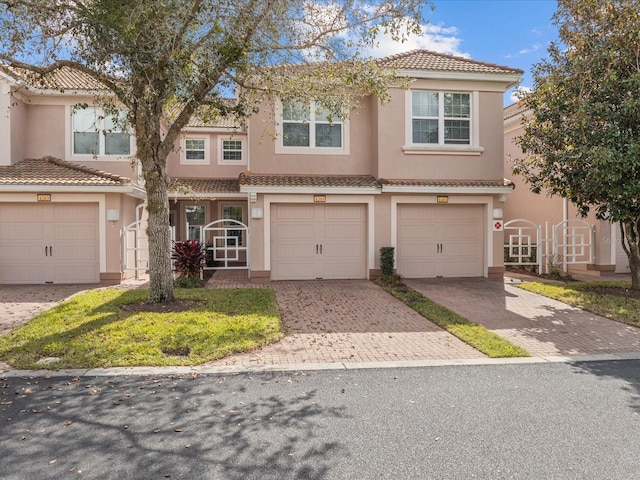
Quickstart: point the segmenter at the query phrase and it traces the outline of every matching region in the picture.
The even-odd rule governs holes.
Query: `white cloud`
[[[426,24],[421,26],[422,35],[412,35],[403,43],[392,40],[391,35],[382,33],[376,38],[376,42],[377,46],[365,52],[365,54],[375,57],[383,57],[416,49],[424,49],[436,52],[470,58],[470,54],[465,52],[461,51],[460,47],[462,43],[462,39],[458,36],[459,32],[456,27],[446,27],[443,25]]]
[[[538,43],[528,48],[524,48],[519,51],[515,54],[509,54],[505,55],[505,58],[512,59],[510,58],[515,58],[529,54],[534,53],[538,51],[542,48],[541,44]]]

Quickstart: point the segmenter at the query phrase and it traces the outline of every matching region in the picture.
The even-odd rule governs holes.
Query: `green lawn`
[[[175,289],[176,299],[187,303],[188,310],[177,312],[150,312],[138,311],[148,296],[148,290],[98,289],[78,295],[50,310],[44,312],[26,324],[0,337],[0,358],[13,367],[22,369],[45,368],[94,368],[98,367],[196,365],[235,353],[250,350],[283,337],[275,295],[270,289]],[[56,357],[60,360],[47,365],[35,364],[39,359]]]
[[[405,285],[401,284],[393,286],[384,286],[385,290],[419,313],[433,323],[446,330],[463,341],[491,358],[514,357],[528,357],[529,353],[522,348],[512,344],[507,340],[481,326],[471,322],[467,319],[433,301]]]
[[[518,286],[523,289],[546,296],[568,304],[629,325],[640,327],[640,299],[627,297],[623,295],[631,286],[631,281],[602,281],[600,282],[572,282],[565,284],[551,284],[536,282],[524,283]]]

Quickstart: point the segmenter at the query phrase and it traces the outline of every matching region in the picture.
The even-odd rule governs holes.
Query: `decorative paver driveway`
[[[508,278],[503,282],[484,279],[429,279],[425,280],[405,280],[409,286],[442,305],[491,330],[515,344],[524,348],[533,356],[584,355],[612,354],[640,352],[640,329],[626,325],[533,293],[525,291],[510,283]]]
[[[344,281],[316,281],[272,282],[270,286],[274,289],[287,335],[282,341],[247,354],[236,355],[211,363],[211,365],[232,365],[253,366],[287,364],[354,362],[411,361],[421,360],[487,358],[482,354],[433,324],[370,281],[362,280]]]

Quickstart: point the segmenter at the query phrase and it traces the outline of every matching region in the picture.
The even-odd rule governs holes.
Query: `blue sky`
[[[557,7],[557,0],[433,0],[435,11],[425,10],[425,16],[429,23],[423,26],[424,33],[421,37],[412,39],[404,45],[394,44],[382,40],[380,49],[375,56],[384,56],[417,48],[423,48],[443,53],[463,56],[476,60],[524,69],[522,87],[531,88],[533,84],[530,72],[533,65],[546,57],[548,44],[557,39],[557,28],[550,21]],[[505,105],[512,103],[512,90],[505,94]]]

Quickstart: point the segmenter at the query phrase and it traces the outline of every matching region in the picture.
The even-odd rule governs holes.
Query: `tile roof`
[[[106,90],[106,86],[89,75],[67,67],[63,67],[43,76],[37,74],[26,70],[0,66],[3,72],[17,80],[25,83],[36,89],[65,90]]]
[[[503,119],[506,120],[514,117],[527,111],[527,109],[523,102],[516,102],[504,108],[503,113]]]
[[[391,180],[387,179],[381,179],[380,182],[384,187],[385,185],[392,186],[423,187],[478,187],[509,187],[514,188],[514,185],[512,181],[508,179],[494,180],[439,180],[395,179]]]
[[[325,187],[364,188],[379,187],[379,183],[375,177],[368,175],[282,175],[256,174],[249,172],[244,172],[240,174],[239,181],[240,185],[267,187]]]
[[[191,194],[199,195],[204,194],[236,193],[240,193],[239,184],[238,179],[217,179],[187,178],[173,178],[169,189],[175,194],[183,193],[187,196]]]
[[[15,164],[7,166],[0,166],[0,185],[33,185],[56,186],[103,186],[124,185],[132,183],[129,178],[116,175],[51,157],[44,157],[40,159],[27,159]]]
[[[509,74],[520,74],[524,73],[522,70],[505,66],[477,61],[461,57],[448,55],[425,50],[414,50],[407,52],[379,59],[376,61],[380,66],[403,70],[421,70],[447,72],[482,73]]]

